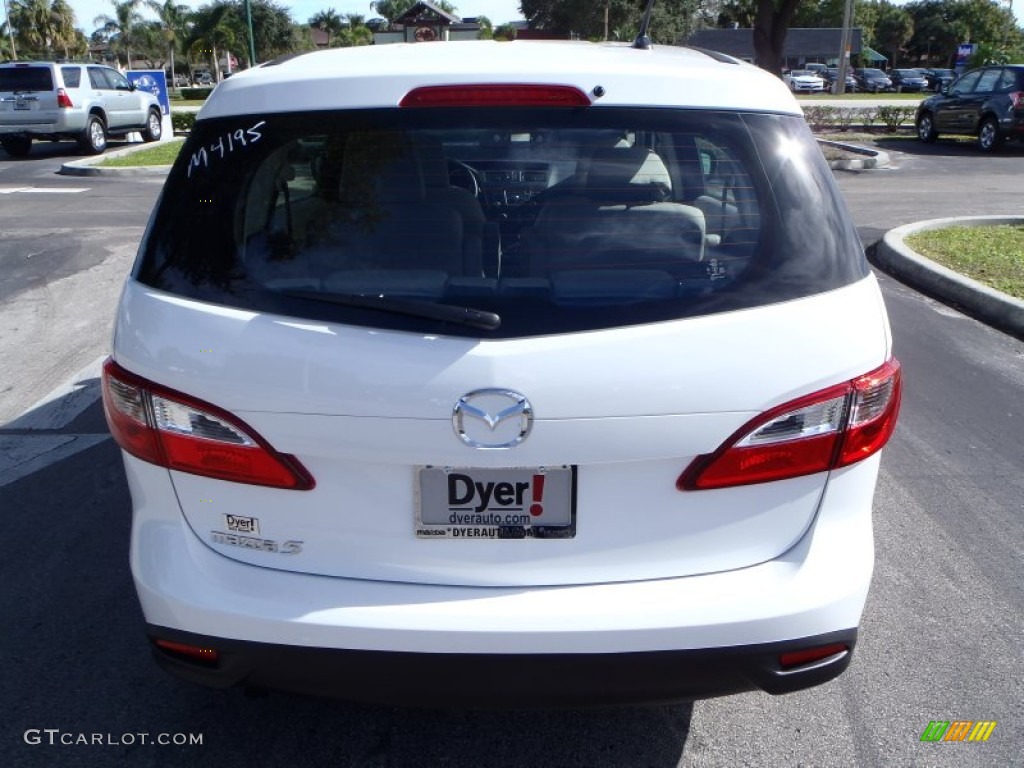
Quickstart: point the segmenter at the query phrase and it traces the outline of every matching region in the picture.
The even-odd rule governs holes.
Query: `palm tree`
[[[72,49],[78,47],[78,32],[75,27],[76,21],[75,12],[65,0],[53,0],[50,7],[51,30],[53,37],[53,44],[63,48],[65,60],[70,58]]]
[[[22,47],[37,52],[44,52],[46,58],[51,58],[51,50],[55,47],[64,49],[67,57],[69,48],[75,45],[74,25],[75,21],[74,12],[64,0],[53,0],[52,6],[45,0],[11,0],[9,8],[8,21],[11,31],[15,30]]]
[[[97,16],[94,20],[94,24],[100,27],[110,40],[116,39],[125,50],[128,70],[132,69],[131,50],[133,28],[143,20],[137,9],[142,0],[124,0],[120,2],[112,0],[115,11],[114,17],[103,15]]]
[[[375,0],[370,3],[370,9],[386,19],[391,24],[414,4],[415,0]]]
[[[337,37],[345,26],[342,18],[334,8],[328,8],[317,13],[309,19],[309,26],[319,29],[327,34],[327,47],[331,47],[331,35]]]
[[[175,86],[176,75],[174,54],[179,38],[185,34],[188,18],[192,11],[186,6],[167,0],[162,4],[156,0],[146,0],[146,6],[157,14],[158,20],[167,48],[171,72],[171,87]]]
[[[198,57],[209,55],[216,82],[220,82],[222,78],[219,63],[218,48],[222,51],[236,48],[237,39],[230,18],[232,7],[225,4],[210,6],[205,6],[194,13],[191,33],[188,39],[189,54]]]

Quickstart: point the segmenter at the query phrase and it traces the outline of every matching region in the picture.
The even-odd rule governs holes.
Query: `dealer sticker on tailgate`
[[[535,538],[572,538],[575,534],[575,467],[561,466],[536,468],[478,468],[424,467],[418,471],[418,498],[416,520],[416,534],[418,538],[512,539]]]

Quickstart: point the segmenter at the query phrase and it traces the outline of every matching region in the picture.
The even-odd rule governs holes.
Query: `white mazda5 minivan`
[[[122,450],[133,503],[131,566],[154,655],[169,672],[206,685],[280,689],[360,700],[434,706],[563,706],[674,701],[754,690],[782,694],[831,680],[849,665],[873,569],[872,503],[881,449],[895,429],[901,383],[881,295],[834,180],[791,94],[775,76],[722,55],[693,49],[581,43],[487,41],[375,46],[303,54],[236,74],[211,95],[166,182],[121,299],[103,390],[108,423]]]

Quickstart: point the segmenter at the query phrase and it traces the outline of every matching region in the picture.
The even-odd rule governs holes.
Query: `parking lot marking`
[[[28,408],[25,412],[3,427],[3,429],[52,431],[64,428],[87,408],[100,398],[100,379],[103,362],[106,356],[102,354]]]
[[[0,488],[43,469],[48,466],[112,438],[109,434],[44,434],[42,435],[0,435]]]
[[[50,188],[26,187],[16,191],[33,194],[75,194],[90,191],[91,188],[80,188],[66,187]]]

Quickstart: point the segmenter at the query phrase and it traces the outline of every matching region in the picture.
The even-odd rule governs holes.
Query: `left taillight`
[[[891,436],[897,421],[901,397],[901,374],[898,360],[891,359],[879,368],[855,379],[788,402],[764,413],[742,427],[712,454],[697,457],[677,480],[678,490],[696,490],[728,487],[780,480],[831,470],[858,462],[879,451]]]
[[[59,108],[64,108],[68,109],[73,108],[73,103],[67,92],[62,88],[57,89],[57,104]]]
[[[294,456],[277,452],[270,444],[238,418],[215,406],[137,376],[108,358],[103,367],[103,402],[108,425],[115,440],[123,450],[145,461],[172,469],[222,480],[292,490],[311,490],[315,484],[314,479]]]

